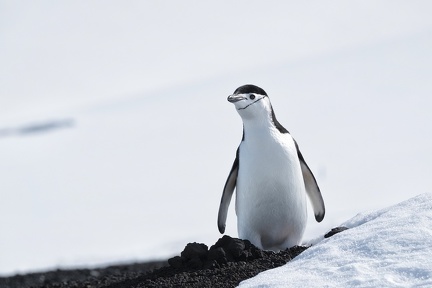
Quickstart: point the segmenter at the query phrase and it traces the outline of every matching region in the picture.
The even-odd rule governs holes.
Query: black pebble
[[[338,227],[331,229],[332,230],[328,232],[328,233],[324,235],[324,238],[328,238],[334,235],[343,231],[347,230],[349,228],[345,227],[341,226],[342,227]]]

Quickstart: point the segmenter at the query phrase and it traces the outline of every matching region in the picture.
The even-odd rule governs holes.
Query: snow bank
[[[291,262],[284,266],[264,272],[241,283],[239,287],[352,287],[432,287],[432,194],[423,194],[389,208],[365,214],[360,214],[341,225],[352,228],[323,241],[307,250]]]

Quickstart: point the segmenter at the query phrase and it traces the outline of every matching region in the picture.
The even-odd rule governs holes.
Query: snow
[[[423,194],[382,210],[360,214],[341,225],[352,228],[320,242],[304,252],[287,264],[281,267],[263,272],[256,276],[240,283],[239,287],[245,288],[250,287],[432,287],[432,281],[432,208],[432,194]]]
[[[432,132],[432,84],[430,80],[432,63],[432,23],[430,2],[380,1],[328,1],[312,5],[297,1],[268,3],[241,1],[212,4],[171,1],[157,4],[148,2],[86,1],[60,2],[53,6],[51,1],[33,1],[24,5],[19,1],[0,1],[0,80],[0,276],[58,268],[79,267],[164,258],[177,254],[191,241],[213,244],[220,236],[215,222],[222,190],[241,137],[241,120],[226,97],[240,85],[251,83],[261,86],[269,95],[279,121],[293,134],[319,183],[326,205],[326,216],[322,223],[315,223],[311,209],[304,239],[307,243],[362,211],[387,207],[419,194],[431,192],[432,182]],[[227,222],[227,234],[237,237],[235,212],[231,204]]]

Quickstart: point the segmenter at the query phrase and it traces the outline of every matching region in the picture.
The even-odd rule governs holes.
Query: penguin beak
[[[232,95],[228,96],[227,100],[232,103],[239,102],[237,101],[245,100],[246,98],[242,96],[238,95]]]

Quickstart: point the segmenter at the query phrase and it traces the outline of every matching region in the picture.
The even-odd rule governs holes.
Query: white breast
[[[245,137],[240,146],[239,168],[236,192],[236,211],[238,219],[238,232],[240,238],[249,240],[258,247],[268,250],[281,250],[299,244],[303,235],[307,219],[305,189],[300,164],[298,159],[294,141],[289,134],[282,134],[273,127],[263,129],[249,129],[245,131]]]

